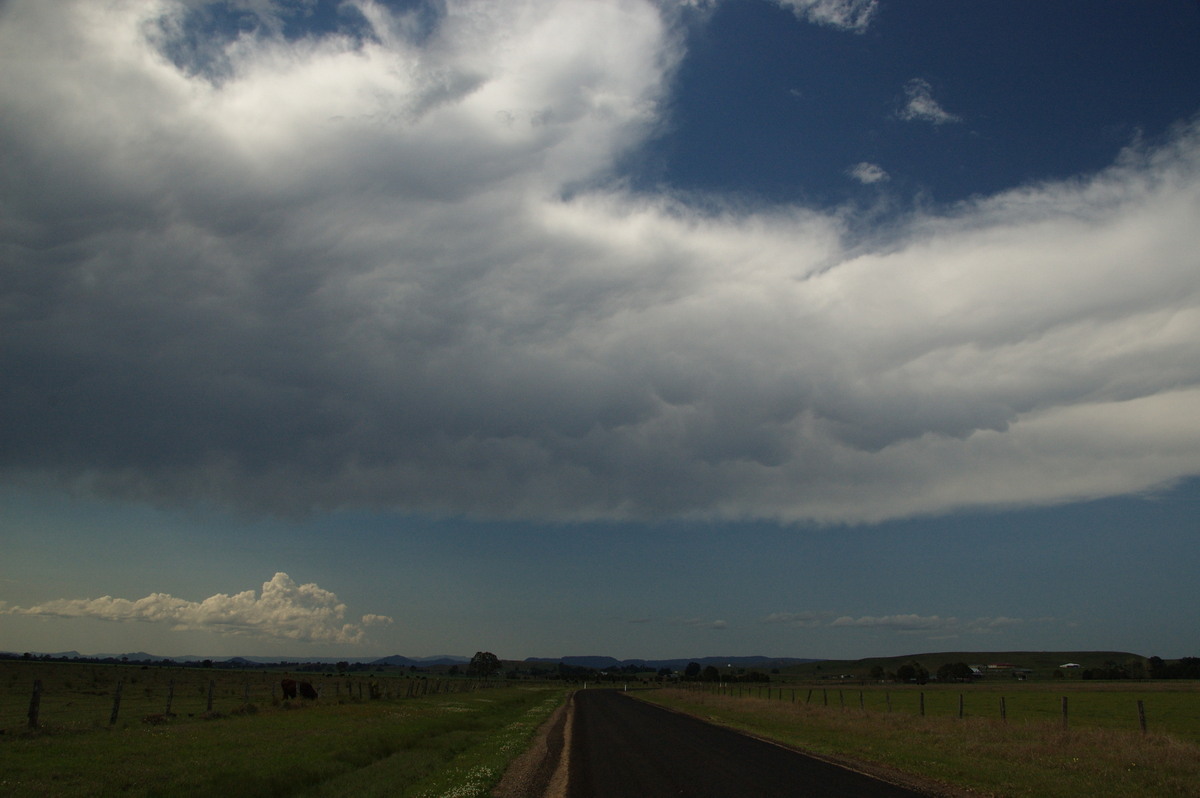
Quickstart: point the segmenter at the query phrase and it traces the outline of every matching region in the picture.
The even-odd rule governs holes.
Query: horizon
[[[613,0],[116,0],[0,1],[0,161],[0,646],[24,649],[263,651],[338,658],[443,650],[666,652],[720,650],[853,659],[939,646],[1004,650],[1125,650],[1180,658],[1200,625],[1193,589],[1200,562],[1200,104],[1200,3],[1170,0],[1148,6],[1116,0]]]

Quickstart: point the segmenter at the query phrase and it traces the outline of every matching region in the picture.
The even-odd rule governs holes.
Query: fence
[[[360,677],[351,675],[328,676],[274,672],[219,672],[172,669],[167,674],[155,669],[148,671],[127,668],[118,673],[94,668],[90,674],[80,669],[66,678],[60,673],[48,679],[36,678],[26,694],[28,700],[24,726],[33,730],[47,724],[58,726],[116,726],[120,720],[132,718],[143,723],[161,723],[179,717],[208,718],[257,712],[260,706],[296,706],[310,703],[419,698],[423,696],[469,692],[498,684],[463,678],[435,678],[404,676]],[[318,699],[285,698],[281,684],[284,679],[311,685]],[[18,702],[17,685],[10,683],[7,698],[0,707],[6,716],[1,725],[9,726]]]
[[[839,709],[843,711],[856,710],[862,713],[877,712],[909,711],[923,717],[934,712],[933,706],[927,707],[927,691],[896,691],[897,698],[904,697],[901,701],[893,702],[893,690],[850,690],[820,687],[778,687],[729,683],[695,683],[683,685],[685,689],[696,690],[733,698],[752,698]],[[1018,696],[1021,702],[1019,713],[1022,720],[1055,720],[1064,730],[1071,727],[1071,707],[1083,702],[1087,719],[1092,722],[1099,716],[1116,721],[1100,724],[1134,728],[1134,724],[1145,734],[1148,730],[1146,698],[1128,698],[1124,711],[1111,697],[1099,692],[1081,692],[1072,699],[1064,695],[1051,703],[1047,694],[1023,693]],[[936,699],[936,715],[944,716],[954,713],[960,720],[970,715],[974,717],[994,717],[1005,723],[1009,720],[1011,695],[988,692],[973,693],[939,690],[928,694],[931,699]],[[1093,707],[1086,704],[1089,696],[1093,698]]]

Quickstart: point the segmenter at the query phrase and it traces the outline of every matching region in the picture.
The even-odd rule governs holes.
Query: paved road
[[[648,704],[613,690],[584,690],[575,694],[568,766],[567,798],[773,798],[777,797],[846,798],[912,798],[920,794],[753,738]]]

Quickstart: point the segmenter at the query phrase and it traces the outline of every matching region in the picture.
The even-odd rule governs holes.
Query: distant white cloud
[[[904,87],[906,102],[899,115],[903,120],[928,122],[937,125],[962,121],[960,117],[944,110],[932,96],[932,87],[926,80],[915,78],[906,83]]]
[[[700,618],[693,618],[682,621],[683,625],[695,628],[713,630],[723,630],[728,627],[728,623],[724,620],[708,620]]]
[[[830,627],[879,628],[890,629],[904,633],[932,633],[940,637],[950,637],[962,634],[988,634],[1025,623],[1023,620],[1001,616],[997,617],[983,617],[972,619],[960,619],[956,617],[924,616],[913,614],[899,614],[882,616],[839,617],[830,622]],[[1051,619],[1038,619],[1044,623]]]
[[[887,181],[889,177],[888,173],[878,165],[866,162],[860,162],[846,171],[848,175],[859,182],[867,185]]]
[[[141,622],[170,624],[174,631],[205,630],[227,635],[282,639],[303,642],[360,643],[364,641],[362,626],[343,622],[346,608],[333,593],[311,583],[299,585],[282,571],[262,585],[261,596],[252,589],[231,595],[217,594],[196,603],[158,592],[136,600],[106,596],[94,599],[59,599],[28,608],[16,607],[0,608],[3,613],[33,616],[68,618],[90,618],[118,622]],[[369,614],[362,617],[362,625],[392,624],[393,620],[388,616]]]
[[[874,617],[870,616],[862,616],[858,618],[843,616],[836,619],[829,624],[833,627],[880,627],[893,628],[908,631],[925,631],[944,628],[958,624],[958,620],[954,618],[943,618],[939,616],[921,616],[913,614]]]
[[[829,613],[805,612],[796,613],[790,612],[771,613],[761,621],[767,624],[778,624],[803,628],[812,628],[824,625],[828,619]]]
[[[0,280],[0,479],[169,504],[204,502],[281,515],[356,506],[536,519],[753,518],[852,524],[970,507],[1045,504],[1155,490],[1200,471],[1200,127],[1186,125],[1159,147],[1135,149],[1100,174],[1008,191],[865,233],[842,212],[637,194],[610,180],[621,158],[660,130],[684,40],[666,3],[452,0],[421,23],[373,2],[354,0],[360,27],[342,34],[288,40],[266,25],[255,35],[201,44],[190,4],[171,0],[8,0],[1,15]],[[135,609],[112,598],[97,608],[191,618],[165,596]],[[912,118],[950,120],[916,82]],[[863,25],[873,4],[849,4],[847,21]]]
[[[791,9],[799,18],[815,23],[860,32],[864,31],[868,26],[872,17],[878,9],[878,0],[775,0],[780,6]]]

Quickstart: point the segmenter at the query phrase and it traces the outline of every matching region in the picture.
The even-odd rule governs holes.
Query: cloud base
[[[361,0],[356,31],[288,38],[270,27],[207,43],[211,57],[190,63],[174,58],[190,5],[179,1],[45,4],[10,0],[0,17],[0,46],[9,78],[0,88],[11,121],[0,133],[0,236],[6,345],[0,355],[0,475],[9,483],[43,482],[167,505],[202,501],[285,516],[348,506],[542,520],[710,518],[856,523],[975,507],[1045,504],[1155,490],[1200,472],[1200,127],[1183,124],[1169,141],[1130,151],[1099,175],[1031,186],[933,213],[918,212],[863,236],[848,212],[630,192],[615,179],[616,162],[663,125],[673,70],[685,53],[680,19],[654,3],[449,3],[433,25]],[[847,12],[844,27],[864,26],[875,4],[803,4]],[[918,84],[909,93],[924,120],[940,108]]]

